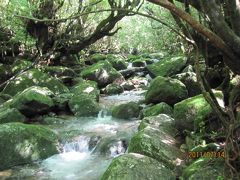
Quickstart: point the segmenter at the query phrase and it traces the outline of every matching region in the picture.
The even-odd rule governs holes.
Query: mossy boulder
[[[44,159],[54,154],[58,153],[57,146],[57,137],[55,133],[39,125],[28,125],[20,123],[8,123],[0,125],[0,140],[1,138],[0,147],[0,157],[1,161],[0,166],[0,170],[4,170],[13,166],[32,162],[40,159]]]
[[[160,102],[162,103],[159,103],[150,107],[147,107],[147,108],[143,110],[143,116],[146,117],[151,116],[155,116],[159,114],[163,114],[172,115],[173,113],[173,108],[164,102]]]
[[[72,112],[73,113],[78,116],[95,116],[99,113],[100,109],[99,105],[98,104],[91,96],[85,94],[81,94],[76,96],[74,96],[69,100],[68,105],[70,109]]]
[[[147,68],[149,72],[149,74],[153,77],[161,76],[168,77],[169,77],[178,73],[182,70],[183,70],[186,65],[187,61],[187,58],[183,56],[179,56],[177,57],[171,57],[173,58],[168,57],[163,59],[158,62],[148,65]]]
[[[69,100],[75,95],[72,93],[62,93],[64,94],[60,94],[56,95],[52,98],[54,103],[54,111],[57,112],[63,112],[67,114],[70,113],[71,115],[71,112],[68,105]]]
[[[108,56],[107,54],[107,59],[112,65],[116,70],[122,70],[127,69],[127,64],[123,58],[121,56],[113,54],[109,54]]]
[[[188,96],[190,97],[195,96],[199,94],[201,94],[201,89],[199,83],[197,82],[197,78],[195,73],[193,72],[188,72],[184,73],[181,73],[174,76],[174,78],[180,80],[186,87],[188,91]]]
[[[213,111],[211,107],[205,99],[202,94],[195,96],[184,100],[174,105],[174,113],[175,125],[177,129],[181,130],[185,129],[187,130],[191,130],[198,129],[200,124],[200,123],[204,123],[205,121],[213,116]],[[222,97],[221,93],[216,93],[214,94],[220,98]]]
[[[4,123],[15,122],[24,122],[26,119],[24,115],[20,113],[17,109],[13,108],[6,108],[8,109],[2,108],[4,109],[0,109],[0,124]]]
[[[5,106],[9,106],[10,108],[14,108],[18,109],[21,113],[27,117],[31,117],[36,115],[45,113],[51,110],[50,109],[54,104],[52,98],[51,100],[51,96],[54,94],[47,88],[45,88],[36,86],[32,86],[32,87],[26,89],[22,92],[13,97],[13,99],[3,104],[3,108],[5,104]]]
[[[121,93],[124,91],[123,87],[118,84],[114,83],[107,85],[105,89],[104,88],[104,93],[108,95],[120,94]]]
[[[57,94],[63,93],[69,91],[67,87],[64,85],[57,79],[46,74],[42,72],[37,69],[31,69],[19,75],[13,80],[8,83],[4,89],[2,93],[8,94],[13,96],[19,92],[20,92],[29,87],[34,86],[46,87],[50,89],[53,92]]]
[[[176,136],[178,132],[174,127],[174,119],[169,116],[165,114],[159,114],[158,116],[154,116],[146,117],[143,119],[139,125],[138,130],[140,131],[147,127],[151,127],[157,129],[166,133],[174,137]]]
[[[29,68],[33,63],[33,62],[27,60],[21,59],[23,60],[18,60],[14,62],[11,66],[12,72],[15,74],[21,71],[22,70]]]
[[[43,66],[41,70],[42,70],[42,72],[46,73],[54,77],[60,77],[64,76],[73,77],[76,75],[74,71],[70,68],[62,66]]]
[[[172,169],[176,166],[176,161],[179,159],[183,159],[184,157],[180,150],[176,147],[177,142],[176,141],[172,136],[162,130],[157,129],[150,126],[148,126],[141,130],[133,136],[129,144],[128,151],[129,152],[137,153],[145,155],[164,163],[166,166]]]
[[[132,67],[145,67],[147,65],[146,60],[147,59],[136,59],[138,60],[134,60],[132,63]]]
[[[122,77],[120,73],[116,71],[108,61],[101,61],[97,63],[85,68],[81,73],[81,76],[86,79],[89,80],[96,81],[99,87],[104,87],[109,84],[113,82],[115,80]]]
[[[151,180],[172,180],[176,179],[176,178],[172,171],[170,170],[161,163],[149,157],[139,154],[133,153],[129,153],[131,154],[125,154],[113,159],[113,160],[108,168],[101,178],[101,180]]]
[[[1,105],[5,102],[12,98],[13,97],[7,94],[0,94],[0,105]]]
[[[116,118],[124,119],[137,118],[139,115],[141,109],[139,105],[137,103],[133,102],[129,102],[129,103],[122,104],[117,106],[114,106],[112,110],[112,116]]]
[[[108,57],[104,54],[96,53],[97,54],[93,54],[89,56],[88,60],[93,64],[106,59]]]
[[[206,158],[202,157],[193,162],[193,163],[186,168],[184,170],[182,176],[183,179],[192,180],[214,180],[218,179],[220,180],[224,179],[224,159],[222,158],[210,159],[212,158]]]
[[[150,84],[150,86],[145,96],[145,100],[147,104],[152,103],[156,104],[157,103],[164,102],[170,105],[173,105],[178,102],[188,97],[188,93],[186,88],[184,84],[180,81],[176,79],[161,77],[162,76],[157,76]]]
[[[99,100],[99,96],[100,92],[97,86],[97,83],[94,81],[90,81],[84,80],[75,85],[70,89],[70,92],[76,95],[81,94],[86,94],[93,98],[93,99],[97,101]]]

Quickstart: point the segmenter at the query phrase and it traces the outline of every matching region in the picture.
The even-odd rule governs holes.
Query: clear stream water
[[[2,179],[18,179],[43,180],[47,179],[58,180],[98,180],[107,168],[113,158],[126,151],[128,142],[137,129],[139,122],[137,119],[128,121],[114,118],[110,115],[109,110],[113,105],[119,104],[131,101],[138,101],[142,99],[142,91],[133,91],[131,92],[125,92],[120,95],[109,96],[100,98],[100,104],[102,107],[102,111],[100,111],[98,117],[69,117],[61,124],[49,125],[48,127],[55,131],[60,137],[61,152],[46,159],[45,160],[26,165],[13,167],[12,169],[0,172],[0,177],[6,177]]]

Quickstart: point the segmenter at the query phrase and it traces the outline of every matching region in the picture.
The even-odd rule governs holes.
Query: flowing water
[[[129,121],[113,118],[110,114],[108,109],[114,105],[132,101],[138,101],[142,99],[141,92],[126,92],[120,95],[109,96],[100,98],[100,102],[102,109],[99,113],[98,117],[68,117],[63,124],[49,125],[48,127],[55,131],[59,135],[60,147],[60,153],[50,157],[47,159],[31,164],[15,167],[9,170],[5,171],[5,179],[31,179],[33,180],[38,179],[43,180],[47,179],[58,180],[95,180],[99,179],[110,163],[113,158],[123,153],[127,150],[127,145],[132,135],[136,132],[139,121],[137,120],[129,120]]]

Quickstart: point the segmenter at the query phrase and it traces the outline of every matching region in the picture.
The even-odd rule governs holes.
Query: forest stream
[[[100,98],[100,104],[102,109],[99,113],[97,117],[63,117],[67,119],[61,123],[58,123],[54,125],[48,125],[48,127],[57,133],[61,140],[61,153],[52,156],[42,161],[34,162],[36,163],[13,167],[12,169],[1,172],[1,174],[5,174],[5,177],[11,179],[71,179],[84,180],[88,179],[90,180],[99,179],[111,162],[112,158],[117,156],[126,152],[128,142],[132,136],[137,130],[139,123],[138,119],[128,121],[114,118],[110,115],[109,108],[113,105],[125,103],[131,101],[138,101],[144,98],[142,95],[143,91],[129,91],[121,94],[103,97]]]

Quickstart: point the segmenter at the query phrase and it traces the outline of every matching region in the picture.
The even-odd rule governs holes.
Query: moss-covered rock
[[[112,112],[112,116],[116,118],[125,119],[135,118],[138,117],[141,109],[139,105],[137,103],[133,102],[128,102],[130,103],[123,104],[116,106],[113,107]]]
[[[166,166],[172,169],[176,166],[176,161],[179,159],[183,159],[183,155],[179,149],[175,146],[177,142],[176,141],[172,136],[162,130],[157,129],[150,126],[148,126],[143,129],[134,135],[129,143],[128,152],[132,152],[142,154],[148,156],[157,160],[164,163]]]
[[[176,179],[172,171],[167,168],[161,163],[149,157],[139,154],[133,153],[129,153],[131,154],[126,154],[119,156],[112,161],[112,162],[106,171],[101,178],[101,180],[151,180],[172,180]]]
[[[32,87],[26,89],[22,92],[21,93],[14,96],[12,100],[5,103],[2,105],[8,106],[11,108],[15,108],[17,109],[23,114],[28,117],[31,117],[36,115],[45,113],[49,111],[51,107],[53,107],[54,104],[52,98],[51,100],[51,96],[54,94],[47,88],[45,88],[36,86],[32,86]]]
[[[157,104],[155,103],[164,102],[170,105],[173,105],[178,102],[188,97],[188,93],[186,88],[184,84],[180,81],[176,79],[161,77],[162,76],[157,76],[150,84],[150,86],[145,96],[145,100],[147,104],[152,103]]]
[[[135,60],[132,62],[132,66],[135,67],[145,67],[147,65],[146,60],[147,59],[138,59],[136,60]]]
[[[151,76],[154,77],[161,76],[168,77],[178,73],[186,66],[187,58],[183,56],[177,56],[179,57],[165,58],[163,59],[158,62],[148,65],[147,68]]]
[[[165,114],[160,114],[157,116],[152,116],[144,118],[141,122],[138,128],[139,131],[143,130],[144,128],[149,127],[155,128],[168,134],[174,137],[176,136],[178,132],[174,127],[174,119]]]
[[[146,117],[151,116],[155,116],[159,114],[163,114],[172,115],[173,113],[173,108],[164,102],[161,102],[161,103],[154,105],[143,110],[143,116]]]
[[[210,159],[212,158],[207,158],[201,157],[203,158],[200,158],[195,161],[190,165],[183,171],[182,178],[188,180],[217,180],[215,179],[223,180],[225,176],[224,175],[224,159],[222,158]]]
[[[195,73],[193,72],[185,72],[187,73],[183,73],[175,75],[174,78],[180,80],[186,87],[188,91],[188,96],[190,97],[195,96],[199,94],[201,94],[201,89],[199,83],[197,82],[197,78]]]
[[[0,109],[0,124],[4,123],[15,122],[24,122],[26,120],[25,116],[20,113],[17,109],[13,108],[9,108],[5,109],[3,108],[4,109]]]
[[[13,73],[15,74],[21,71],[22,70],[23,70],[30,67],[33,63],[33,62],[27,60],[21,59],[23,60],[18,60],[13,63],[11,67]]]
[[[68,104],[70,109],[75,115],[80,116],[95,116],[99,113],[100,109],[100,108],[98,104],[91,96],[85,94],[82,94],[73,96],[69,101]]]
[[[0,65],[0,83],[4,82],[6,80],[10,77],[12,73],[11,69],[9,65],[1,64]]]
[[[71,112],[68,105],[69,100],[75,95],[72,93],[62,93],[64,94],[59,94],[55,96],[52,98],[55,105],[54,107],[54,111],[58,112],[71,113]]]
[[[120,70],[127,69],[127,64],[124,59],[120,56],[119,55],[109,54],[108,56],[107,54],[107,59],[112,65],[116,70]]]
[[[89,56],[88,60],[93,64],[106,59],[108,57],[104,54],[96,53],[97,54],[93,54]]]
[[[51,131],[39,125],[28,125],[20,123],[8,123],[0,125],[0,140],[1,138],[0,147],[0,157],[1,161],[0,166],[0,170],[6,169],[13,166],[26,163],[29,163],[33,161],[46,158],[54,154],[58,153],[57,146],[57,136]]]
[[[97,101],[99,100],[99,96],[100,92],[97,86],[97,83],[94,81],[88,81],[84,80],[75,85],[70,89],[70,92],[76,95],[81,94],[86,94],[88,95]]]
[[[81,73],[81,76],[86,79],[90,80],[95,81],[97,82],[99,87],[103,87],[111,83],[115,80],[122,77],[120,73],[116,71],[108,61],[101,61],[97,63],[85,68]]]
[[[187,130],[191,130],[198,129],[200,124],[212,116],[213,116],[213,110],[205,99],[202,94],[195,96],[184,100],[174,105],[174,116],[176,128],[180,130],[186,129]],[[219,93],[215,94],[219,97],[221,97],[221,94]]]
[[[4,89],[2,93],[8,94],[10,95],[14,95],[20,92],[29,87],[34,86],[46,87],[48,88],[55,93],[58,94],[62,93],[67,92],[69,91],[67,87],[60,82],[59,80],[44,73],[36,69],[31,69],[19,75],[13,80],[8,83]]]
[[[0,105],[1,105],[5,102],[12,98],[13,97],[7,94],[0,94]]]
[[[104,88],[104,93],[108,95],[120,94],[121,93],[124,91],[123,87],[118,84],[114,83],[107,85],[105,89]]]
[[[74,71],[70,68],[62,66],[43,66],[41,70],[43,70],[41,71],[55,77],[59,77],[63,76],[74,77],[76,75]]]
[[[148,57],[154,59],[158,59],[159,60],[164,58],[165,54],[164,52],[155,52],[157,53],[152,53],[148,55]]]

